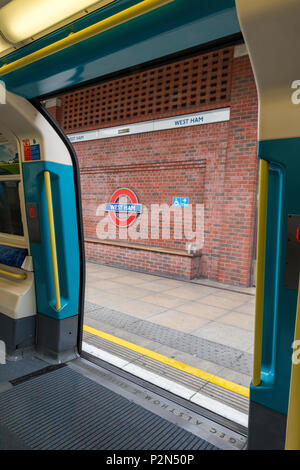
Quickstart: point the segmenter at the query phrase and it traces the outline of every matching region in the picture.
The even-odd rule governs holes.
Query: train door
[[[300,210],[299,187],[299,151],[300,147],[299,132],[299,56],[298,52],[299,36],[298,20],[299,16],[299,2],[295,1],[284,3],[279,0],[250,1],[238,0],[237,7],[243,32],[251,58],[260,97],[259,144],[260,170],[260,199],[258,221],[258,240],[256,316],[254,355],[254,370],[250,393],[249,449],[299,449],[299,391],[297,351],[292,351],[299,337],[299,332],[295,327],[299,278],[299,216]]]
[[[49,121],[32,105],[24,99],[6,92],[5,103],[1,104],[0,127],[0,324],[0,339],[5,346],[9,358],[21,357],[35,349],[40,356],[57,362],[76,356],[80,338],[80,317],[81,303],[84,293],[83,252],[81,248],[81,234],[80,209],[78,185],[72,152],[53,128]]]

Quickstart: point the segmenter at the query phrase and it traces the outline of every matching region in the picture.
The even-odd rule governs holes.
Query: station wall
[[[46,106],[67,134],[75,135],[96,129],[107,129],[118,126],[230,107],[230,121],[205,124],[90,140],[73,143],[80,163],[87,259],[136,270],[187,279],[203,277],[229,284],[249,286],[251,282],[254,253],[255,220],[257,193],[257,93],[249,58],[242,44],[210,52],[98,84],[85,89],[71,92],[46,102]],[[110,201],[112,195],[118,188],[130,188],[137,195],[139,203],[149,210],[147,230],[139,217],[127,232],[108,225],[106,237],[99,229],[107,214],[100,211],[99,206]],[[189,197],[189,207],[192,211],[191,231],[196,233],[196,207],[204,207],[204,245],[199,248],[193,239],[177,235],[175,223],[180,214],[172,207],[173,197]],[[166,205],[171,209],[170,236],[166,238],[162,233],[163,217],[156,219],[159,237],[151,225],[152,204]]]

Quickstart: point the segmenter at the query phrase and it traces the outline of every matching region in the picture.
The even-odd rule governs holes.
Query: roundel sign
[[[110,203],[106,203],[106,212],[108,212],[113,222],[119,227],[128,227],[135,221],[138,216],[142,211],[142,205],[138,203],[137,197],[133,191],[127,188],[121,188],[114,192],[110,199]]]

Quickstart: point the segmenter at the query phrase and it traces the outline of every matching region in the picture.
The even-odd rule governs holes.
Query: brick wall
[[[137,74],[60,97],[62,103],[61,110],[50,109],[67,133],[106,127],[227,106],[231,107],[231,121],[226,122],[78,143],[74,144],[78,156],[81,170],[84,224],[86,238],[96,238],[97,225],[102,218],[95,214],[99,204],[108,202],[114,191],[121,187],[128,187],[136,193],[141,203],[147,206],[152,203],[172,205],[172,196],[188,196],[192,205],[203,203],[205,208],[205,241],[201,257],[184,256],[180,254],[159,253],[120,246],[110,246],[90,242],[86,244],[87,258],[93,260],[147,272],[160,273],[183,278],[204,277],[231,284],[250,285],[257,179],[256,141],[257,137],[257,98],[255,84],[248,55],[234,58],[232,47]],[[142,229],[134,243],[176,250],[186,250],[187,240],[174,238],[174,220],[172,219],[170,240],[147,238]],[[195,217],[191,229],[195,230]]]
[[[228,145],[224,170],[224,197],[222,206],[223,216],[221,231],[221,237],[227,241],[219,252],[219,262],[217,278],[221,281],[236,284],[250,285],[251,263],[254,255],[253,250],[254,222],[256,208],[258,163],[257,156],[257,124],[258,120],[257,107],[257,91],[248,55],[234,59],[232,75],[231,108],[231,120],[228,137]]]
[[[127,77],[117,79],[81,90],[67,94],[61,97],[62,105],[61,123],[66,132],[71,133],[80,131],[113,126],[195,112],[205,109],[210,109],[224,106],[230,101],[231,72],[233,48],[226,48],[221,50],[186,59],[134,74]]]
[[[100,219],[96,214],[96,209],[99,204],[108,202],[117,188],[131,188],[139,198],[140,203],[149,210],[148,224],[148,234],[143,231],[141,226],[141,232],[136,234],[140,238],[134,239],[136,243],[145,244],[169,248],[186,249],[187,240],[183,238],[177,239],[174,233],[174,214],[170,213],[170,238],[164,239],[162,231],[163,217],[157,217],[158,225],[151,223],[151,204],[172,206],[172,196],[190,196],[190,205],[203,204],[206,174],[206,158],[202,158],[201,154],[205,152],[207,157],[206,143],[201,145],[199,138],[199,130],[195,128],[190,128],[155,132],[155,138],[153,133],[126,136],[127,138],[107,139],[76,144],[76,150],[81,166],[83,209],[86,237],[96,237],[95,229]],[[116,239],[123,239],[127,237],[123,230],[116,229]],[[153,233],[156,228],[159,232],[159,238],[155,238]],[[195,230],[195,212],[192,229]],[[221,124],[215,131],[219,128],[222,133]],[[212,130],[207,126],[208,133]],[[115,228],[112,223],[109,228]],[[137,222],[132,229],[139,225]],[[195,146],[200,147],[197,151]]]

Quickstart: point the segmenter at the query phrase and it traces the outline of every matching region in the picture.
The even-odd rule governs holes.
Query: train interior
[[[293,52],[286,54],[297,38],[296,13],[300,9],[296,1],[284,10],[281,2],[241,0],[215,3],[190,1],[193,7],[187,12],[186,2],[179,0],[162,0],[85,2],[84,9],[78,8],[71,17],[63,13],[40,31],[32,26],[33,34],[14,37],[9,27],[9,15],[22,10],[20,0],[13,0],[0,7],[1,40],[6,37],[0,59],[0,413],[0,450],[63,449],[165,450],[234,450],[299,448],[296,416],[297,400],[297,370],[290,360],[297,310],[299,245],[291,238],[299,226],[300,209],[297,194],[299,131],[296,124],[287,126],[297,118],[298,108],[290,100],[290,84],[295,78]],[[83,334],[93,334],[92,327],[84,327],[85,284],[86,272],[79,169],[75,152],[69,140],[41,103],[44,98],[66,90],[71,90],[105,76],[197,47],[206,48],[241,40],[241,31],[248,48],[260,96],[259,141],[260,173],[260,195],[258,215],[258,233],[256,309],[253,377],[250,389],[250,415],[248,387],[236,384],[230,388],[227,381],[209,374],[197,378],[210,393],[194,393],[192,401],[185,382],[174,383],[172,359],[164,365],[165,380],[163,385],[151,371],[146,377],[111,360],[116,351],[108,349],[101,356],[82,344]],[[281,59],[274,58],[270,38],[279,21],[286,38],[276,43]],[[100,350],[109,338],[104,333],[91,343]],[[134,351],[123,340],[127,354],[143,354],[142,348]]]

